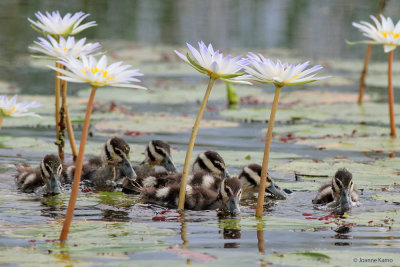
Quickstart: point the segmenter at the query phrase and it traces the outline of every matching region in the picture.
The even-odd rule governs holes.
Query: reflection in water
[[[257,226],[257,233],[258,247],[259,253],[264,254],[265,254],[264,236],[263,229],[264,225],[263,224],[262,218],[257,218],[258,222],[256,228]]]
[[[230,219],[230,223],[228,224],[223,223],[221,220],[226,219],[225,217],[221,216],[218,217],[220,228],[222,225],[222,231],[223,239],[240,239],[241,237],[241,231],[240,218]],[[240,247],[240,243],[238,242],[225,242],[224,244],[224,248],[238,248]]]
[[[182,248],[187,248],[189,242],[187,236],[187,222],[185,220],[185,212],[183,211],[179,211],[180,216],[179,219],[179,220],[181,224],[181,233],[180,233],[182,241]]]
[[[131,218],[129,217],[129,213],[125,211],[118,210],[104,209],[106,210],[102,210],[102,218],[106,221],[112,221],[127,222],[131,221]]]

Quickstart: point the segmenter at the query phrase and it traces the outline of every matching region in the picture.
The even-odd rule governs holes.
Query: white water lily
[[[123,62],[117,62],[107,66],[107,58],[104,54],[98,62],[93,56],[87,57],[83,55],[78,59],[71,57],[61,59],[60,63],[67,67],[68,71],[63,69],[51,66],[47,66],[49,67],[65,75],[66,76],[58,76],[58,78],[71,82],[78,83],[88,83],[95,87],[111,86],[116,87],[125,87],[141,89],[148,89],[146,88],[132,83],[141,81],[135,77],[144,75],[136,69],[132,70],[130,65],[123,65]]]
[[[50,35],[48,35],[48,40],[44,39],[46,38],[38,37],[39,41],[33,41],[38,46],[34,46],[28,47],[32,50],[34,50],[53,58],[71,57],[78,58],[83,55],[85,56],[94,55],[94,56],[100,54],[95,52],[102,48],[99,43],[85,43],[87,38],[83,38],[76,42],[74,36],[68,36],[66,40],[64,37],[60,36],[59,41],[55,39]]]
[[[34,29],[46,35],[51,35],[54,37],[59,36],[63,36],[74,35],[86,29],[97,25],[95,21],[88,22],[84,24],[80,25],[83,20],[90,15],[83,12],[78,12],[74,14],[68,13],[62,18],[59,11],[54,11],[50,13],[46,11],[45,15],[40,12],[35,13],[36,18],[37,16],[38,21],[34,21],[28,17],[28,19]]]
[[[255,81],[266,84],[273,83],[276,87],[281,87],[285,85],[297,85],[309,83],[319,80],[324,79],[329,77],[316,77],[316,71],[322,69],[322,66],[318,65],[308,69],[307,68],[309,65],[309,61],[301,64],[297,64],[282,63],[278,59],[276,63],[269,59],[264,58],[261,54],[257,55],[249,52],[247,60],[245,59],[247,65],[243,65],[244,70],[253,77]]]
[[[41,104],[36,102],[23,102],[17,103],[17,95],[14,96],[10,99],[8,99],[6,95],[0,95],[0,116],[1,118],[8,117],[13,117],[34,116],[40,116],[32,112],[28,112],[29,107],[30,108],[37,108],[41,106]]]
[[[246,80],[250,77],[242,75],[246,74],[242,70],[242,66],[243,64],[241,56],[233,57],[233,58],[229,55],[225,57],[219,50],[215,51],[210,43],[207,47],[202,41],[198,43],[199,47],[197,51],[194,47],[187,43],[187,45],[193,57],[192,59],[188,52],[186,56],[175,50],[176,54],[195,69],[200,72],[216,79],[220,78],[222,80],[226,82],[238,83],[247,84],[252,84]]]
[[[377,21],[379,20],[373,16],[369,16],[375,22],[375,26],[370,23],[363,21],[359,23],[352,22],[352,25],[360,30],[363,34],[365,36],[373,40],[369,41],[365,41],[365,43],[380,44],[384,45],[384,52],[389,53],[387,52],[393,51],[396,47],[400,45],[400,22],[399,20],[395,26],[390,16],[386,18],[380,14],[381,22]]]

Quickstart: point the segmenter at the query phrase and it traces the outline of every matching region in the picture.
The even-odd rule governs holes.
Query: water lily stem
[[[60,241],[65,241],[67,238],[69,230],[72,220],[78,194],[81,176],[86,142],[89,128],[90,120],[90,116],[92,111],[94,99],[97,87],[92,87],[91,94],[88,102],[87,107],[81,138],[79,149],[79,152],[76,163],[76,167],[74,177],[73,184],[68,207],[60,237]]]
[[[370,56],[372,50],[372,46],[370,43],[367,47],[366,53],[364,59],[364,64],[363,69],[361,74],[360,83],[359,93],[358,100],[358,104],[362,104],[363,100],[364,93],[365,89],[365,80],[367,72]]]
[[[392,136],[396,136],[396,130],[394,114],[394,97],[393,93],[392,76],[392,69],[393,55],[393,51],[390,51],[388,57],[388,97],[389,105],[390,125],[391,130],[390,135]]]
[[[63,159],[61,159],[63,152],[62,154],[62,149],[60,145],[61,140],[60,135],[60,88],[60,79],[57,77],[61,74],[59,72],[55,72],[55,108],[56,128],[56,140],[55,144],[57,145],[58,149],[58,153],[60,157],[60,158],[63,162]],[[56,67],[60,68],[60,63],[57,63],[56,61]]]
[[[365,80],[370,57],[372,49],[372,44],[369,44],[367,47],[366,53],[364,59],[364,63],[363,70],[361,74],[360,83],[359,93],[358,100],[358,104],[362,104],[363,100],[364,93],[365,89]],[[382,13],[384,9],[386,4],[386,0],[380,0],[378,11],[376,17],[379,21],[380,18],[379,17],[381,13]]]
[[[184,209],[185,197],[186,190],[187,180],[189,173],[189,167],[193,150],[194,145],[199,127],[200,122],[202,117],[209,97],[211,90],[216,78],[214,77],[210,77],[209,83],[201,105],[196,119],[194,124],[189,142],[186,154],[185,160],[182,177],[180,187],[179,199],[178,204],[178,209]]]
[[[271,145],[273,128],[274,124],[275,116],[278,104],[281,87],[277,86],[276,85],[276,89],[273,102],[269,120],[268,125],[268,130],[266,135],[266,139],[264,153],[262,166],[260,183],[259,188],[257,205],[256,212],[256,217],[261,217],[263,212],[264,197],[266,185],[266,180],[268,168],[269,160],[270,149]]]
[[[71,120],[70,119],[69,110],[67,102],[67,81],[62,80],[61,86],[62,96],[62,107],[64,111],[65,115],[65,122],[67,127],[68,135],[69,139],[74,162],[76,161],[77,155],[76,140],[75,142],[74,132],[72,126]],[[63,66],[64,69],[67,70],[67,67]]]
[[[0,131],[2,129],[2,125],[4,118],[3,116],[0,116]]]

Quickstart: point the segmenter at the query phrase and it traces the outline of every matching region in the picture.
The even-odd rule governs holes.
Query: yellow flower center
[[[390,34],[396,39],[400,37],[400,33],[393,33],[393,31],[387,31],[385,32],[380,32],[386,39],[387,37],[387,35]]]
[[[8,110],[4,109],[3,110],[3,111],[6,115],[10,115],[14,113],[16,111],[16,107],[14,107]]]
[[[83,72],[89,71],[94,74],[99,73],[101,73],[103,78],[107,78],[106,81],[114,80],[114,77],[110,76],[109,75],[107,71],[105,70],[100,70],[97,68],[85,68],[87,69],[82,69],[82,73]]]

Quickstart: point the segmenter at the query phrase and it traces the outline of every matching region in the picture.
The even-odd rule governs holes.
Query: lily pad
[[[400,194],[399,192],[395,193],[396,192],[389,192],[391,193],[381,194],[377,194],[372,196],[373,199],[378,200],[382,200],[384,201],[400,203]]]

